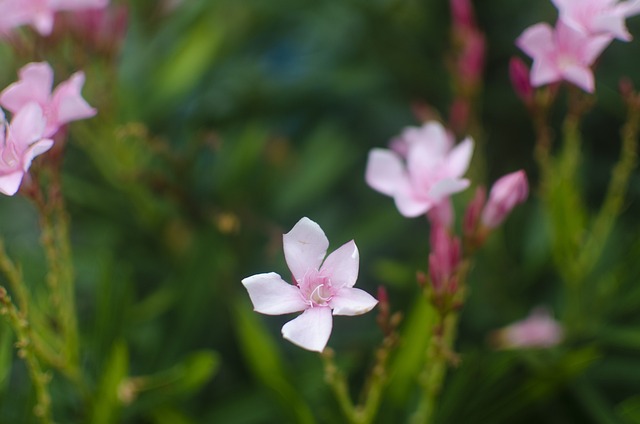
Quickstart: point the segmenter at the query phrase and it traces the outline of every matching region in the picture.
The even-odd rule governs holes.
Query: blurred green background
[[[415,271],[427,269],[428,225],[425,219],[403,219],[390,199],[370,189],[363,180],[367,154],[372,147],[382,147],[405,126],[419,124],[411,108],[428,103],[448,119],[452,84],[446,59],[452,43],[448,1],[388,0],[185,0],[170,10],[168,1],[131,1],[127,36],[119,57],[71,59],[88,73],[84,96],[100,110],[96,119],[71,125],[63,172],[64,193],[70,210],[84,366],[96,391],[105,393],[103,410],[88,412],[78,407],[79,397],[62,378],[53,378],[54,414],[59,422],[188,423],[233,423],[342,422],[337,405],[324,383],[320,358],[280,339],[280,328],[290,317],[255,315],[240,280],[255,273],[275,271],[288,278],[280,238],[304,215],[320,223],[334,248],[353,238],[362,252],[358,287],[374,294],[379,284],[388,287],[392,309],[405,311],[400,358],[392,363],[397,376],[383,405],[379,423],[402,422],[415,403],[412,371],[421,347],[412,344],[411,331],[430,332],[430,324],[419,307]],[[519,53],[513,41],[527,27],[539,21],[555,22],[556,12],[548,2],[475,1],[478,25],[486,34],[488,46],[483,87],[478,106],[483,126],[474,166],[486,169],[486,186],[505,173],[524,168],[531,179],[531,199],[515,212],[479,255],[469,280],[470,294],[463,313],[457,350],[462,356],[462,365],[449,373],[435,421],[441,423],[640,423],[640,313],[638,205],[640,182],[634,173],[627,206],[592,280],[610,279],[609,289],[594,294],[587,334],[554,351],[494,352],[488,342],[489,332],[527,315],[531,308],[544,303],[562,317],[563,292],[551,256],[544,212],[536,194],[537,172],[532,156],[534,136],[526,111],[512,91],[508,76],[508,58]],[[598,104],[585,120],[584,160],[580,178],[590,207],[599,206],[619,149],[618,133],[625,111],[616,89],[621,75],[639,82],[638,41],[615,42],[600,59],[596,73]],[[0,228],[11,255],[19,261],[32,286],[42,285],[45,268],[35,210],[25,199],[0,198]],[[381,335],[375,324],[375,312],[359,317],[337,318],[329,345],[337,351],[338,364],[350,373],[355,397]],[[10,336],[3,323],[0,362],[0,422],[32,423],[33,394],[24,365],[12,353]],[[0,79],[6,87],[25,62],[5,50]],[[40,57],[59,64],[69,54],[66,47]],[[473,193],[470,189],[454,199],[460,212]],[[57,80],[66,79],[74,67],[55,66]],[[630,19],[630,32],[640,34],[640,19]],[[558,124],[564,110],[561,102],[552,114]]]

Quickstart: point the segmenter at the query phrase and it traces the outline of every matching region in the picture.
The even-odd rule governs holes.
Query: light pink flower
[[[517,46],[533,59],[533,66],[531,70],[531,84],[536,87],[563,80],[569,81],[588,92],[593,92],[595,84],[591,66],[602,52],[610,43],[613,38],[608,35],[593,36],[582,33],[566,25],[562,21],[558,21],[555,29],[545,23],[541,23],[528,27],[516,41]]]
[[[295,285],[288,284],[276,273],[264,273],[245,278],[242,282],[249,294],[255,311],[269,315],[277,315],[304,311],[301,315],[285,324],[281,330],[284,338],[305,349],[320,352],[325,348],[332,329],[332,315],[358,315],[368,312],[377,304],[377,300],[363,290],[353,288],[357,278],[359,266],[359,252],[353,240],[343,245],[324,259],[329,243],[324,233],[318,224],[305,217],[296,224],[291,231],[283,236],[283,243],[285,258],[295,280]]]
[[[36,103],[29,103],[16,114],[8,126],[3,115],[0,110],[0,192],[10,196],[16,194],[24,175],[28,170],[34,157],[49,150],[53,144],[53,140],[42,137],[46,122],[41,109]]]
[[[6,32],[16,27],[27,24],[33,26],[40,34],[45,36],[50,34],[53,28],[54,18],[55,12],[66,10],[77,10],[106,7],[109,0],[0,0],[0,32]]]
[[[497,342],[500,347],[509,349],[518,348],[549,348],[557,345],[562,341],[564,334],[562,326],[555,320],[545,308],[535,308],[528,317],[523,320],[515,322],[498,332]]]
[[[628,41],[632,38],[627,29],[625,23],[626,18],[640,13],[640,0],[620,2],[617,0],[551,0],[559,11],[559,18],[569,26],[580,32],[590,35],[609,35],[624,41]]]
[[[66,81],[59,84],[52,94],[53,76],[53,71],[47,62],[26,64],[19,72],[20,80],[12,84],[0,93],[0,104],[11,112],[16,113],[29,102],[37,102],[42,109],[47,120],[43,136],[50,137],[63,125],[69,122],[94,116],[97,112],[81,97],[81,90],[84,84],[84,72],[76,72]]]
[[[528,196],[528,183],[526,175],[523,169],[515,172],[505,175],[496,181],[491,189],[488,200],[482,213],[481,221],[483,225],[489,228],[494,228],[501,224],[516,205],[525,201]]]
[[[407,217],[414,217],[425,213],[454,193],[460,192],[469,186],[469,181],[462,178],[469,165],[473,149],[473,141],[469,136],[459,144],[454,146],[453,136],[445,131],[441,124],[436,122],[430,122],[419,128],[411,127],[404,130],[400,138],[408,149],[405,157],[392,150],[375,148],[369,154],[365,178],[367,183],[376,190],[393,198],[401,214]],[[396,139],[396,149],[400,142]]]

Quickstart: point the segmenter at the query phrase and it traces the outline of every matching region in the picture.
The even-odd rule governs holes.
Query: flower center
[[[299,284],[299,287],[304,300],[310,307],[319,306],[326,306],[333,296],[333,289],[329,278],[320,274],[317,270],[310,270],[305,275],[303,279]]]

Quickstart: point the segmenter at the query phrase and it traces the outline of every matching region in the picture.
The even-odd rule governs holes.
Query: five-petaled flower
[[[552,0],[559,12],[559,19],[576,30],[588,35],[609,35],[624,41],[628,41],[632,38],[627,29],[625,23],[626,18],[640,13],[640,0],[620,2],[616,0]]]
[[[593,72],[590,68],[597,58],[613,39],[611,35],[592,35],[583,33],[569,26],[562,21],[558,21],[555,29],[545,23],[540,23],[527,28],[516,41],[517,46],[533,59],[533,64],[530,76],[532,85],[536,87],[563,80],[569,81],[588,92],[593,92],[595,87]]]
[[[454,137],[445,130],[440,123],[432,121],[419,128],[411,127],[405,129],[400,138],[394,141],[397,150],[400,146],[407,151],[405,156],[397,151],[375,148],[369,154],[366,172],[366,181],[373,188],[382,193],[393,197],[400,213],[407,217],[415,217],[425,213],[453,194],[466,189],[469,185],[469,180],[462,178],[468,167],[473,150],[473,141],[469,136],[454,147]]]
[[[285,324],[281,330],[284,338],[305,349],[319,352],[323,351],[328,341],[332,328],[332,315],[358,315],[368,312],[377,304],[377,300],[364,291],[353,287],[357,279],[359,267],[359,252],[353,240],[346,243],[324,259],[329,243],[323,231],[318,224],[304,216],[291,231],[283,235],[283,243],[285,258],[295,280],[295,285],[287,283],[276,273],[264,273],[245,278],[242,282],[249,294],[255,311],[269,315],[277,315],[304,311],[301,315]]]
[[[46,121],[39,105],[35,103],[29,103],[16,114],[8,126],[5,120],[4,115],[0,110],[0,192],[7,195],[14,195],[17,191],[25,174],[29,168],[34,157],[49,150],[53,144],[53,140],[42,137]]]
[[[46,126],[44,130],[44,136],[49,137],[55,134],[60,127],[68,122],[94,116],[97,112],[81,97],[81,90],[84,84],[84,72],[76,72],[67,80],[59,84],[52,94],[53,76],[53,71],[47,62],[26,64],[19,72],[20,80],[12,84],[0,93],[0,104],[11,112],[16,113],[28,103],[35,102],[39,104],[46,118]]]

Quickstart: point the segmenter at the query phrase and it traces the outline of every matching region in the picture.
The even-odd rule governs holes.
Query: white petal
[[[406,217],[416,217],[427,212],[435,203],[427,198],[426,195],[419,195],[409,184],[406,184],[395,194],[394,198],[396,206],[401,214]]]
[[[350,316],[363,314],[370,311],[379,302],[372,296],[363,290],[355,288],[347,288],[345,287],[338,291],[331,300],[329,304],[333,310],[333,315],[345,315]]]
[[[323,231],[318,224],[306,217],[304,217],[293,227],[291,231],[283,235],[283,245],[286,261],[297,282],[301,282],[306,272],[311,269],[318,270],[325,256],[329,243]]]
[[[9,196],[13,196],[18,190],[20,186],[24,173],[20,170],[7,175],[0,176],[0,191],[4,194]]]
[[[456,178],[459,178],[463,176],[467,170],[473,153],[474,145],[473,139],[469,137],[465,138],[465,139],[452,149],[447,158],[447,164],[446,175]]]
[[[10,140],[22,149],[23,149],[42,138],[43,131],[46,123],[42,110],[37,103],[31,102],[21,108],[13,118],[9,126],[8,135]]]
[[[468,179],[456,179],[448,178],[439,181],[432,187],[428,195],[435,200],[434,201],[438,202],[444,198],[449,196],[455,193],[462,191],[468,187],[470,183]]]
[[[388,195],[393,195],[399,185],[407,178],[403,163],[399,155],[392,151],[384,149],[372,149],[369,155],[365,176],[365,180],[369,186],[382,193]]]
[[[37,156],[49,150],[53,146],[54,142],[52,139],[42,139],[32,144],[25,152],[23,159],[23,170],[26,172],[29,168],[33,159]]]
[[[242,279],[242,283],[247,290],[254,306],[254,311],[269,315],[278,315],[302,311],[308,306],[304,301],[297,286],[286,283],[277,273],[263,273]]]
[[[353,287],[357,279],[359,268],[359,253],[355,242],[352,240],[330,254],[324,262],[321,269],[321,274],[330,278],[333,288]]]
[[[282,329],[282,334],[284,338],[305,349],[312,351],[322,352],[327,344],[332,328],[332,320],[331,309],[328,307],[314,307],[305,310],[302,314],[293,320],[286,323]]]

